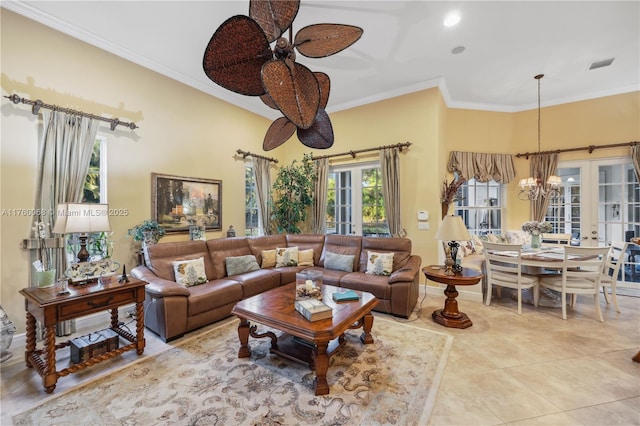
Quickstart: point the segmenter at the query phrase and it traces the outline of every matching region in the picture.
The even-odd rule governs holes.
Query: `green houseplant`
[[[271,220],[278,233],[301,233],[300,224],[306,221],[308,213],[308,208],[313,204],[313,193],[316,174],[311,154],[305,154],[301,162],[294,160],[290,165],[281,167],[278,171],[276,179],[272,186],[270,204],[272,213]]]
[[[153,244],[158,242],[161,237],[165,235],[166,231],[157,221],[153,220],[146,220],[141,223],[128,230],[127,234],[136,241],[140,241],[147,244]]]

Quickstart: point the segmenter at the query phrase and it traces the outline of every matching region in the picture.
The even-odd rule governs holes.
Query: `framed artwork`
[[[189,232],[190,225],[196,225],[207,230],[221,230],[222,222],[222,210],[221,206],[222,192],[222,180],[174,176],[152,173],[152,197],[151,204],[152,208],[151,217],[164,227],[167,232]]]

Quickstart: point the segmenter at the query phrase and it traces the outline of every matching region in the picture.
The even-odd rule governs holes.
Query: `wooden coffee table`
[[[364,328],[360,339],[365,344],[370,344],[374,341],[371,333],[373,318],[371,311],[379,302],[371,293],[356,291],[360,296],[360,300],[336,303],[332,299],[332,293],[342,289],[328,285],[323,285],[323,302],[333,308],[333,318],[312,322],[308,321],[294,309],[295,293],[295,282],[260,294],[238,302],[231,312],[241,320],[238,329],[240,344],[238,358],[250,357],[249,335],[255,338],[271,337],[271,352],[292,360],[306,364],[316,372],[315,387],[315,395],[324,395],[329,393],[329,387],[326,376],[330,358],[345,342],[344,333],[350,329]],[[285,332],[279,337],[274,332],[256,333],[257,325],[249,325],[251,321]]]

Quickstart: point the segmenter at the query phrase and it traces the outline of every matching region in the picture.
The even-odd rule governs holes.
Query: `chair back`
[[[624,256],[627,250],[629,243],[627,242],[616,241],[612,241],[610,247],[609,253],[608,254],[604,265],[603,274],[610,277],[612,281],[617,281],[619,274],[621,266],[624,261]]]
[[[571,233],[543,233],[541,240],[544,243],[549,243],[558,244],[569,245],[571,241]]]
[[[584,279],[594,282],[597,289],[600,285],[600,281],[604,265],[607,260],[610,249],[609,247],[593,247],[571,246],[564,246],[564,255],[562,275],[564,283],[568,280]]]
[[[521,274],[521,263],[522,245],[518,244],[506,244],[483,242],[483,251],[485,258],[488,278],[490,279],[492,271],[497,271]]]

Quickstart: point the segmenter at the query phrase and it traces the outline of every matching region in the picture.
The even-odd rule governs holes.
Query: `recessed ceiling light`
[[[465,46],[458,46],[454,48],[451,51],[452,54],[459,54],[465,51]]]
[[[588,69],[591,70],[609,66],[611,65],[615,58],[611,58],[599,61],[598,61],[591,63]]]
[[[446,27],[450,27],[455,25],[459,23],[461,18],[459,12],[457,11],[453,11],[448,14],[445,18],[443,22],[444,26]]]

